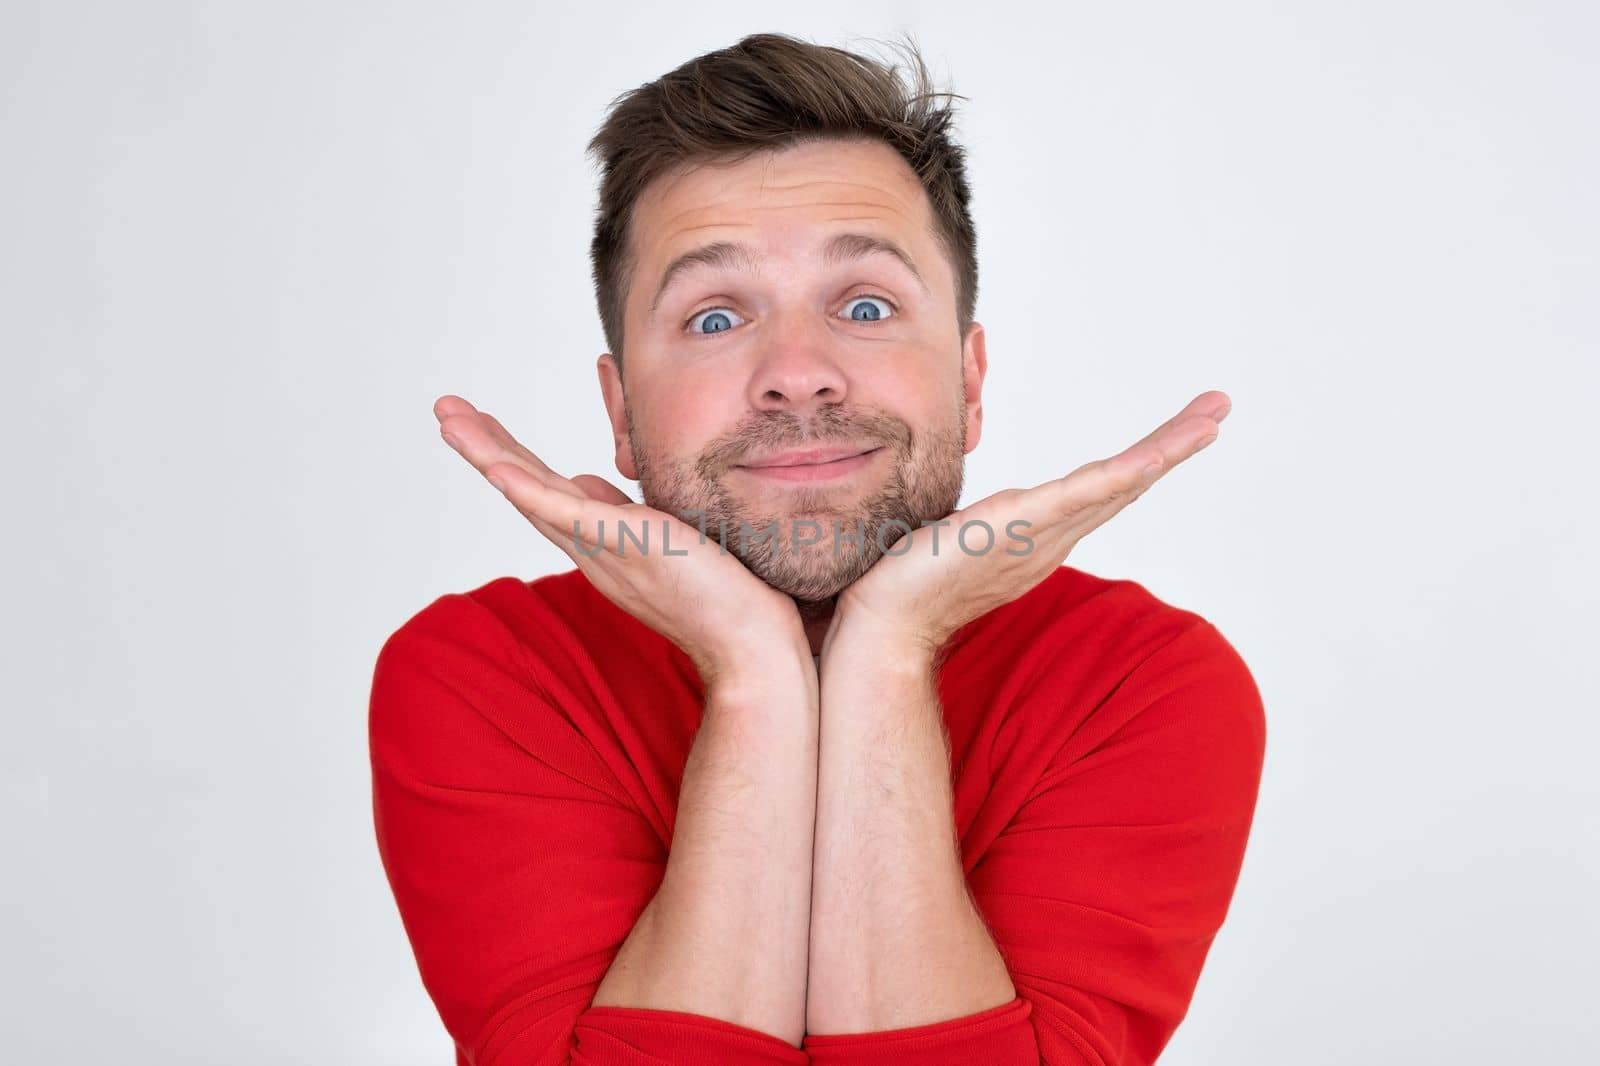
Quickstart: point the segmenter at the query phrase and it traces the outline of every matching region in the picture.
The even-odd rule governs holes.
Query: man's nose
[[[846,374],[827,324],[815,321],[816,312],[812,310],[778,315],[772,320],[773,328],[764,339],[749,385],[751,405],[760,410],[783,410],[803,416],[824,405],[839,404],[845,400],[848,386]]]

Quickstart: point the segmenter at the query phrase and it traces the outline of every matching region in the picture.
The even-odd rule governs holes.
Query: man
[[[600,477],[557,475],[492,417],[453,395],[435,405],[443,437],[577,567],[529,582],[509,577],[436,600],[399,628],[378,655],[369,714],[379,849],[426,986],[465,1063],[1016,1063],[1130,1064],[1154,1061],[1182,1018],[1235,886],[1255,805],[1264,747],[1263,705],[1245,664],[1213,625],[1127,581],[1105,580],[1061,564],[1074,544],[1216,436],[1228,397],[1209,391],[1124,453],[1033,488],[1003,491],[956,513],[964,455],[979,443],[986,358],[963,159],[914,49],[910,89],[882,65],[842,51],[765,33],[699,58],[619,99],[591,145],[605,163],[592,257],[608,351],[597,365],[621,474],[641,484],[642,504]]]

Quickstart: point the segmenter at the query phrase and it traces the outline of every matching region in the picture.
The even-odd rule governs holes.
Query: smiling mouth
[[[829,480],[842,477],[866,467],[884,447],[880,446],[852,455],[820,461],[795,462],[780,458],[772,463],[760,465],[738,465],[734,469],[765,479],[803,482]]]

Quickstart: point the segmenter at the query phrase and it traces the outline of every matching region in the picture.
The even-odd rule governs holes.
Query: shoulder
[[[405,619],[382,643],[377,658],[379,668],[399,660],[496,663],[504,670],[536,680],[551,652],[580,641],[583,633],[609,605],[577,569],[528,580],[512,576],[499,577],[470,589],[439,595]]]
[[[958,644],[982,647],[987,661],[1021,667],[1032,661],[1099,663],[1102,670],[1114,671],[1141,660],[1206,620],[1199,613],[1162,600],[1139,582],[1124,578],[1108,578],[1063,564],[1025,594],[967,625],[956,637]]]
[[[596,607],[589,597],[598,595],[577,570],[528,581],[507,575],[470,589],[438,596],[407,617],[383,642],[374,663],[368,708],[369,740],[374,758],[417,767],[455,758],[449,753],[508,746],[525,751],[558,750],[573,731],[565,715],[570,703],[562,680],[581,666],[587,653],[582,638]]]
[[[1167,714],[1192,714],[1184,729],[1227,728],[1241,744],[1258,750],[1264,742],[1264,711],[1259,690],[1241,654],[1213,623],[1195,611],[1166,601],[1138,581],[1097,575],[1063,565],[1028,593],[965,627],[952,654],[960,681],[972,691],[1025,693],[1060,738],[1071,737],[1063,752],[1084,751],[1140,720],[1134,728],[1152,727]]]

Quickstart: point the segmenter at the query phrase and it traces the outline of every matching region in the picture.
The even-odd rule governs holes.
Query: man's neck
[[[819,603],[796,602],[814,658],[820,657],[823,641],[832,623],[836,598],[831,598]]]

